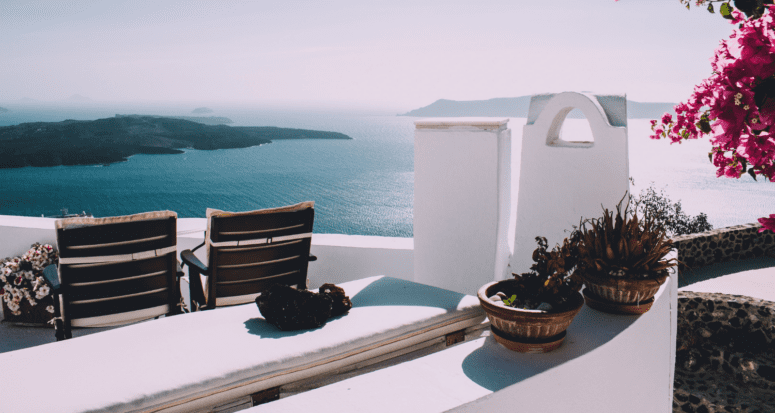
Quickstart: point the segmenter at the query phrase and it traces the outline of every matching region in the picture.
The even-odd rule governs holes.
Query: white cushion
[[[46,345],[0,354],[0,365],[4,371],[13,372],[13,382],[26,384],[0,387],[3,411],[50,411],[65,412],[142,410],[162,408],[193,408],[206,397],[241,396],[328,371],[334,372],[346,365],[356,363],[458,330],[481,323],[485,317],[476,297],[389,277],[377,276],[340,284],[354,304],[349,314],[332,319],[323,327],[312,330],[282,332],[264,320],[255,303],[159,319]]]

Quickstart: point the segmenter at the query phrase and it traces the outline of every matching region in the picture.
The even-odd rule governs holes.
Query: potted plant
[[[54,308],[50,289],[42,277],[43,268],[50,264],[55,263],[58,258],[56,250],[50,245],[35,243],[22,257],[6,258],[0,262],[0,295],[2,302],[4,320],[22,324],[44,324],[53,318]]]
[[[565,239],[562,246],[556,245],[551,251],[547,251],[547,240],[543,237],[535,237],[539,247],[533,252],[533,264],[529,273],[514,274],[514,279],[505,280],[488,283],[479,289],[478,297],[491,323],[491,330],[495,340],[508,349],[521,352],[540,353],[552,351],[561,345],[566,335],[566,330],[585,302],[579,291],[583,282],[575,272],[577,261],[578,233],[574,232],[570,239]]]
[[[654,300],[654,296],[668,276],[668,269],[676,265],[676,259],[664,259],[672,248],[672,242],[667,236],[665,230],[647,211],[640,220],[636,211],[629,213],[629,204],[622,210],[623,198],[617,206],[616,216],[605,208],[602,218],[583,221],[580,227],[580,241],[578,246],[579,272],[584,281],[584,295],[586,303],[591,307],[606,312],[621,314],[642,314],[649,310]]]

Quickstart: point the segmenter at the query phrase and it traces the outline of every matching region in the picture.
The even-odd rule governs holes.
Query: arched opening
[[[590,123],[582,111],[577,108],[573,108],[567,115],[561,127],[558,138],[555,143],[557,146],[591,146],[595,143]]]

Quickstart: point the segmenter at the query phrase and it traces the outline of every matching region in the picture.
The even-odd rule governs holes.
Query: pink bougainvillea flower
[[[758,219],[759,223],[763,226],[759,230],[760,233],[765,231],[768,230],[775,232],[775,214],[772,214],[768,216],[770,218],[764,217]]]
[[[662,116],[659,123],[652,121],[653,139],[669,138],[672,143],[709,136],[714,148],[713,164],[717,167],[717,176],[738,177],[743,173],[748,172],[765,176],[769,179],[773,174],[775,155],[768,132],[775,131],[775,96],[761,98],[762,91],[770,87],[765,83],[775,72],[775,5],[768,5],[760,19],[745,19],[744,15],[735,9],[732,14],[732,23],[740,25],[716,50],[711,61],[713,73],[694,88],[694,92],[688,100],[675,106],[675,120],[669,113]],[[743,163],[750,167],[750,171],[743,169]],[[764,107],[758,108],[757,99]]]

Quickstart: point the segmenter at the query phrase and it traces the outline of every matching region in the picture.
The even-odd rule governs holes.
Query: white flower
[[[36,298],[38,299],[42,299],[48,295],[50,291],[50,290],[49,286],[44,284],[37,290],[36,294]]]
[[[21,314],[19,310],[20,306],[19,305],[19,301],[15,299],[13,299],[6,302],[9,309],[15,315],[19,315]]]
[[[46,307],[46,311],[53,314],[55,311],[54,306],[52,305],[50,305]]]

